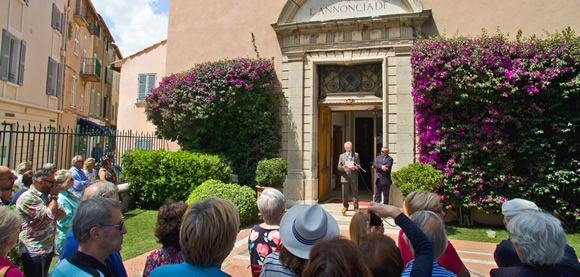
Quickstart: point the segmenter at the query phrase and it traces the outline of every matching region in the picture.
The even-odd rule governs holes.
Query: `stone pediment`
[[[344,47],[370,47],[378,45],[387,45],[409,44],[421,31],[421,26],[431,15],[431,10],[423,10],[420,0],[288,0],[280,14],[277,22],[271,25],[280,37],[283,51],[293,49],[301,51],[308,49],[332,48],[340,44]]]
[[[289,0],[285,5],[275,25],[279,26],[287,24],[322,22],[332,20],[336,20],[379,17],[393,15],[401,15],[419,13],[423,11],[422,3],[418,0],[309,0]]]

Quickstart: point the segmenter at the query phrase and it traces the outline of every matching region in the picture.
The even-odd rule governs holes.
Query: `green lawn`
[[[158,211],[154,210],[146,210],[136,209],[124,213],[125,219],[125,225],[128,233],[124,235],[124,240],[121,255],[123,260],[127,260],[157,248],[161,247],[161,244],[157,243],[154,233],[154,228]]]

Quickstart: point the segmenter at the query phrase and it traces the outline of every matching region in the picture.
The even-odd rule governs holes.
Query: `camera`
[[[382,219],[374,213],[370,211],[369,210],[370,218],[370,226],[380,226],[382,222]]]

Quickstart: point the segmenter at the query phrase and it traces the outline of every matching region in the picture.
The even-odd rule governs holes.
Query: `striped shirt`
[[[442,267],[441,268],[437,262],[438,261],[433,261],[432,270],[432,275],[430,276],[437,277],[455,277],[458,276],[454,273]],[[401,276],[406,277],[410,276],[414,261],[415,260],[411,260],[407,265]]]
[[[296,276],[296,274],[292,273],[289,269],[282,265],[279,259],[279,252],[271,252],[264,260],[262,266],[262,270],[259,277],[280,276]]]

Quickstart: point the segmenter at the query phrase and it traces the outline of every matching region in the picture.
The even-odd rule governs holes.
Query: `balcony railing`
[[[97,59],[93,58],[82,58],[80,72],[81,77],[86,79],[86,81],[95,82],[99,82],[101,78],[101,64]]]
[[[83,26],[87,26],[89,21],[88,16],[88,9],[87,7],[82,0],[77,0],[76,3],[76,7],[74,13],[74,19],[76,23]]]

